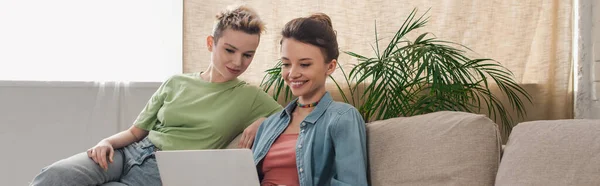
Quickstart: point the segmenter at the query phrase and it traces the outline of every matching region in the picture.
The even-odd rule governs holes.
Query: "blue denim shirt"
[[[296,148],[296,161],[299,181],[301,186],[308,186],[317,185],[321,186],[334,185],[367,185],[367,156],[365,123],[358,111],[352,106],[346,103],[334,102],[330,94],[326,93],[321,99],[315,108],[301,123]],[[257,132],[253,147],[254,161],[257,166],[268,152],[272,144],[285,130],[291,120],[292,113],[296,106],[296,99],[279,113],[273,114],[262,123]]]

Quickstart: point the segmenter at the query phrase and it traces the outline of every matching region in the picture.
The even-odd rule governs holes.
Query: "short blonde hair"
[[[257,34],[259,35],[264,32],[265,27],[263,22],[255,11],[251,8],[245,5],[233,5],[228,7],[224,10],[216,15],[216,21],[215,25],[213,29],[213,36],[216,44],[218,40],[221,36],[222,32],[227,29],[232,29],[238,31],[242,31],[248,34]]]

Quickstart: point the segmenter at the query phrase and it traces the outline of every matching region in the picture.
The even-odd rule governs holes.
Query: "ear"
[[[334,59],[329,63],[327,65],[327,75],[331,75],[335,70],[337,66],[337,61],[338,60]]]
[[[214,37],[210,35],[206,38],[206,44],[209,52],[213,52],[214,42]]]

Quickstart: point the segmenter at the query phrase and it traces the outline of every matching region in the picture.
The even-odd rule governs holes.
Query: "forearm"
[[[110,143],[113,147],[115,149],[121,148],[141,140],[147,136],[149,132],[145,130],[133,126],[127,130],[123,131],[122,131],[107,138],[103,139],[103,141]]]

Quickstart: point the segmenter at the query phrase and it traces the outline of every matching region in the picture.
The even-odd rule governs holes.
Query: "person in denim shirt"
[[[282,32],[281,49],[282,68],[281,74],[294,95],[298,97],[286,106],[284,110],[269,117],[259,126],[253,147],[254,161],[256,165],[262,185],[285,185],[289,186],[298,185],[303,186],[320,185],[367,185],[367,156],[365,123],[357,109],[348,104],[334,101],[325,88],[326,79],[337,68],[338,46],[330,18],[324,14],[320,13],[306,17],[294,19],[286,24]]]

